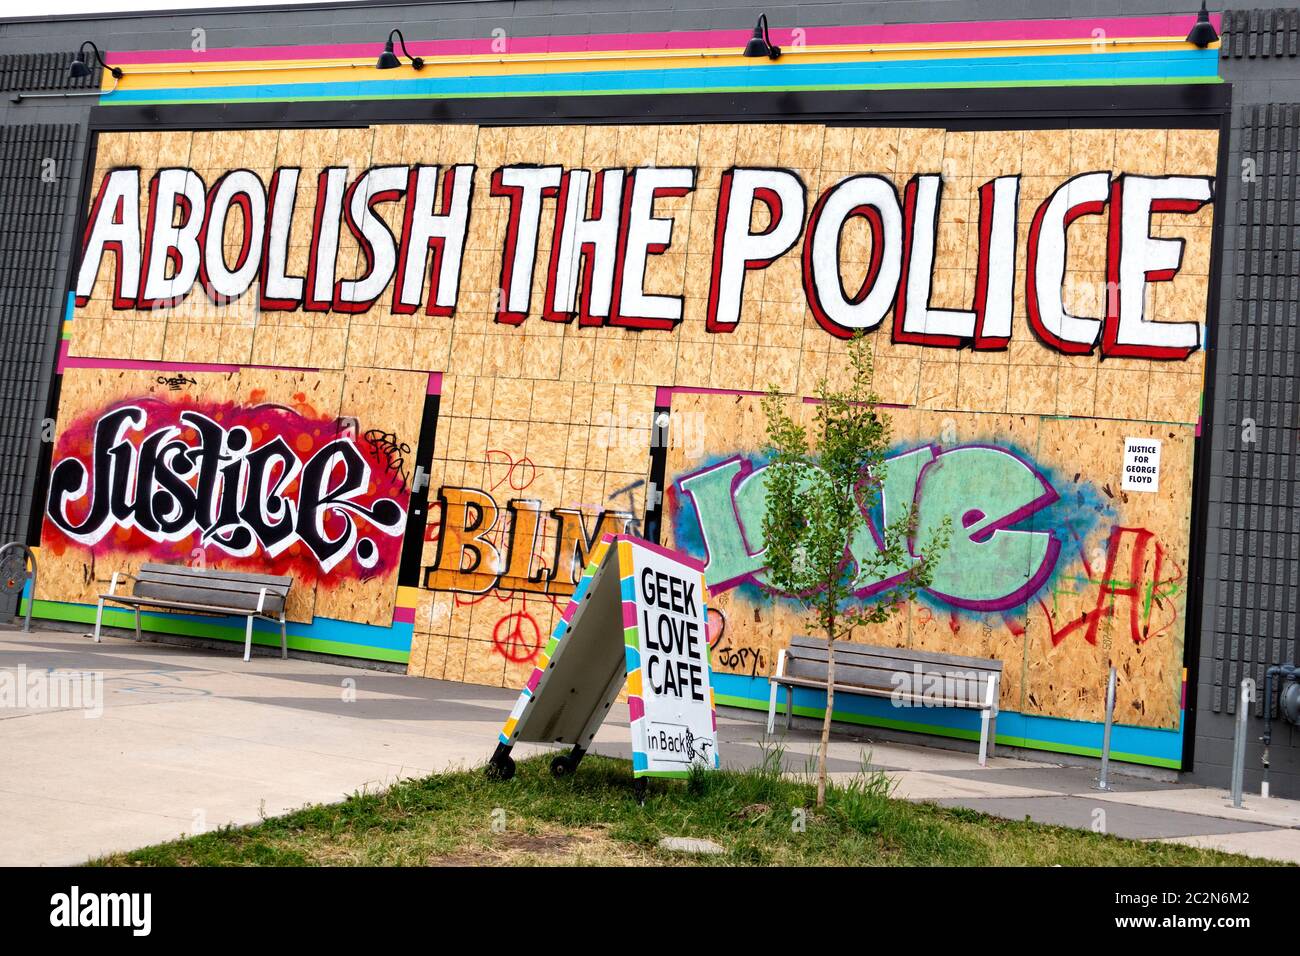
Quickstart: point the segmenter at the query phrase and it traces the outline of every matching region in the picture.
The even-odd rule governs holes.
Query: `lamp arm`
[[[88,45],[93,52],[95,59],[101,69],[108,71],[116,79],[120,79],[123,73],[120,67],[110,67],[105,61],[100,50],[92,40],[86,40],[82,44],[78,51],[83,53]]]
[[[388,41],[391,45],[395,36],[400,44],[401,51],[411,63],[412,67],[417,71],[423,68],[424,62],[423,58],[411,54],[407,48],[405,43],[405,39],[400,29],[393,29],[390,33]]]
[[[391,43],[394,37],[396,37],[400,45],[402,52],[408,59],[412,58],[406,46],[404,36],[400,30],[401,29],[393,29],[389,36],[389,42]]]

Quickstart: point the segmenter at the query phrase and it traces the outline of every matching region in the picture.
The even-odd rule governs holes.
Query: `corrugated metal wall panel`
[[[1222,14],[1221,53],[1222,58],[1247,59],[1286,57],[1296,57],[1300,52],[1300,8],[1270,8],[1272,9],[1227,10]]]
[[[70,124],[31,124],[0,127],[0,345],[4,359],[0,364],[0,540],[25,539],[25,478],[32,472],[31,443],[40,428],[47,398],[42,387],[47,342],[62,313],[66,279],[59,267],[59,245],[68,197],[78,179],[77,126]]]
[[[36,53],[0,55],[0,91],[11,92],[28,92],[88,89],[94,89],[100,85],[101,68],[91,60],[91,75],[75,79],[68,75],[68,68],[75,56],[74,51],[63,53]]]
[[[1300,573],[1300,452],[1290,435],[1300,423],[1300,381],[1295,354],[1300,347],[1300,256],[1297,164],[1300,147],[1300,104],[1274,103],[1239,108],[1236,128],[1241,146],[1241,169],[1226,172],[1241,175],[1236,222],[1236,270],[1227,278],[1233,290],[1225,357],[1228,363],[1220,543],[1222,555],[1215,610],[1211,710],[1234,714],[1240,679],[1253,676],[1261,685],[1267,665],[1294,658]],[[1269,17],[1260,14],[1259,49],[1264,49]],[[1247,418],[1257,426],[1253,441],[1248,441]]]

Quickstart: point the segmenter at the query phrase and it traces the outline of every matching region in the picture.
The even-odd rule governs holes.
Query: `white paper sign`
[[[1121,490],[1157,493],[1159,484],[1161,441],[1156,438],[1125,438]]]

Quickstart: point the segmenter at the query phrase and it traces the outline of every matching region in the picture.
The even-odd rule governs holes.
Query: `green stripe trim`
[[[169,618],[142,611],[140,618],[142,631],[225,641],[241,644],[246,640],[243,627],[225,625],[199,618]],[[295,650],[405,664],[409,662],[409,651],[373,647],[349,643],[324,640],[288,633],[287,646]],[[33,617],[94,625],[95,607],[37,600],[33,609]],[[102,622],[104,626],[134,631],[134,612],[105,607]],[[253,643],[259,646],[279,648],[279,634],[268,634],[254,629]],[[25,614],[26,603],[24,599],[18,611]]]
[[[872,726],[977,742],[981,739],[979,732],[900,720],[833,711],[832,720],[866,726]],[[1085,756],[1101,757],[1100,748],[1088,747],[1041,741],[1030,738],[1004,736],[995,734],[994,743],[1014,747]],[[1181,766],[1177,760],[1111,751],[1110,759],[1121,762],[1180,770]],[[766,712],[769,705],[745,698],[716,694],[716,704]],[[795,704],[793,711],[796,716],[823,719],[824,710]],[[778,717],[784,713],[784,707],[778,707]]]
[[[690,775],[690,771],[642,770],[638,770],[633,773],[635,778],[646,777],[653,777],[679,779],[687,779]]]
[[[166,98],[160,99],[134,99],[120,104],[101,96],[99,104],[105,106],[173,105],[198,103],[219,106],[224,104],[262,102],[315,102],[330,101],[511,98],[517,97],[653,95],[705,93],[782,92],[856,90],[879,91],[932,89],[1029,88],[1103,86],[1220,84],[1225,81],[1220,77],[1181,77],[1101,78],[1062,81],[1058,79],[1030,80],[1013,83],[985,81],[922,83],[854,84],[812,84],[804,86],[751,86],[673,87],[618,90],[573,90],[461,93],[449,96],[437,93],[421,94],[360,96],[352,94],[282,97],[269,96],[228,98],[223,100]]]

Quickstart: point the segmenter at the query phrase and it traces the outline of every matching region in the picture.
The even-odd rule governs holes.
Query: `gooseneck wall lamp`
[[[1205,0],[1202,0],[1202,4],[1195,23],[1187,36],[1187,42],[1199,48],[1203,49],[1219,39],[1219,36],[1209,19],[1209,16]]]
[[[87,40],[82,43],[80,48],[70,65],[68,73],[71,78],[76,79],[87,77],[91,75],[91,67],[87,59],[87,48],[89,48],[96,62],[116,79],[120,79],[124,75],[120,67],[111,67],[106,64],[95,42]]]
[[[772,60],[778,59],[781,54],[781,49],[771,43],[767,18],[764,13],[759,19],[754,29],[752,37],[747,43],[743,52],[743,56],[753,58],[766,57]]]
[[[398,39],[403,54],[410,60],[412,68],[417,71],[422,69],[425,61],[420,57],[411,55],[406,47],[404,37],[399,29],[393,29],[386,42],[385,46],[376,63],[376,68],[382,70],[395,69],[401,66],[401,61],[394,49],[394,37]]]
[[[97,64],[112,76],[115,81],[112,88],[105,90],[95,88],[68,90],[53,92],[34,92],[18,91],[9,96],[12,103],[20,103],[30,99],[92,97],[109,96],[116,90],[117,82],[124,74],[121,68],[107,65],[95,43],[90,40],[83,42],[68,67],[67,75],[71,79],[83,79],[92,76],[92,63]]]

